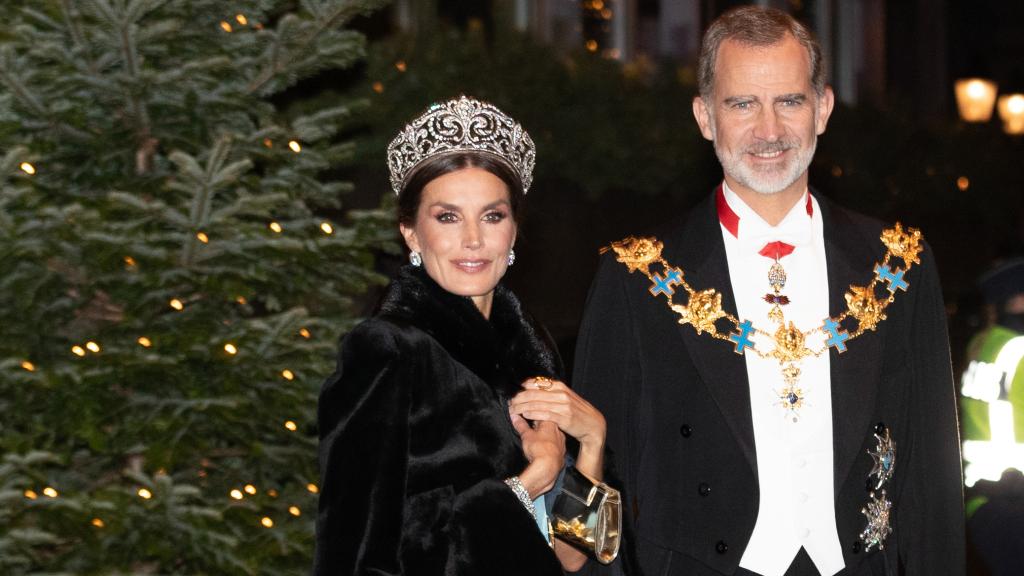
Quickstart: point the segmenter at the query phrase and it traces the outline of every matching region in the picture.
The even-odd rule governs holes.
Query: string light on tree
[[[27,162],[23,162],[18,166],[22,171],[29,175],[35,175],[36,171],[35,167],[31,163]]]
[[[273,146],[273,141],[269,138],[265,138],[263,141],[263,145],[268,148],[272,148]]]
[[[152,492],[145,488],[141,488],[137,490],[137,495],[143,499],[147,500],[152,498]]]
[[[290,506],[288,510],[290,514],[291,514],[296,517],[302,516],[301,515],[301,511],[298,507],[293,505],[294,506]]]
[[[177,298],[173,298],[175,299],[170,300],[169,304],[173,309],[177,311],[181,311],[184,309],[184,305],[182,301]]]
[[[238,296],[237,296],[235,300],[239,305],[243,305],[243,306],[247,304],[247,300],[244,296],[240,295]]]
[[[90,521],[91,525],[97,528],[101,528],[105,527],[105,524],[102,519],[98,518],[94,518]]]
[[[312,336],[309,330],[305,328],[301,328],[299,331],[300,335],[305,338],[308,339]]]
[[[232,27],[230,23],[226,21],[221,21],[220,24],[220,28],[225,32],[230,33],[233,31]]]
[[[268,517],[263,517],[261,520],[261,524],[266,528],[271,528],[275,525],[272,519]]]
[[[255,486],[251,484],[246,484],[243,489],[246,493],[250,495],[254,495],[258,492]]]
[[[320,224],[320,228],[324,233],[328,235],[332,234],[334,230],[332,225],[329,223],[325,221]]]
[[[290,140],[288,144],[289,148],[294,152],[297,153],[301,152],[302,148],[298,141],[294,140]]]
[[[270,230],[276,233],[281,233],[283,229],[281,225],[278,222],[274,221],[267,226],[271,229]]]
[[[276,498],[278,495],[277,491],[273,489],[269,489],[268,491],[267,489],[267,495],[272,498]]]
[[[396,69],[400,72],[406,72],[407,68],[406,62],[402,60],[398,60],[395,64]]]
[[[962,177],[957,178],[956,183],[957,186],[960,191],[966,191],[970,188],[970,183],[969,179],[965,176],[960,176]]]
[[[312,483],[308,483],[310,484],[307,484],[307,489],[310,493],[317,494],[319,491],[318,486]]]
[[[244,14],[239,13],[235,17],[236,20],[240,25],[245,26],[248,24],[248,20]]]
[[[21,367],[25,370],[30,372],[34,372],[36,368],[34,364],[27,360],[25,360],[21,362]]]
[[[43,489],[43,494],[50,498],[55,498],[59,496],[58,492],[53,488],[48,486]]]
[[[78,345],[76,345],[71,348],[72,352],[76,355],[80,357],[85,357],[86,353],[85,349]]]
[[[294,431],[293,432],[297,430],[297,426],[295,422],[293,421],[289,420],[284,423],[284,427],[290,431]]]
[[[375,93],[379,94],[383,93],[384,89],[384,86],[382,82],[378,81],[377,81],[372,84],[372,88]]]
[[[281,372],[282,377],[290,381],[294,379],[294,374],[291,370],[286,369]]]
[[[136,262],[134,258],[130,256],[124,256],[123,260],[128,267],[134,267],[136,266]]]
[[[209,242],[209,238],[207,234],[201,231],[196,234],[197,239],[204,244]]]
[[[235,355],[238,351],[237,347],[232,343],[226,343],[223,347],[224,351],[230,355]]]
[[[93,341],[90,341],[86,343],[86,348],[90,351],[94,353],[96,353],[100,352],[101,348],[97,343]]]
[[[137,338],[137,343],[142,346],[146,348],[148,348],[152,346],[152,341],[148,338],[144,336]]]
[[[236,500],[241,500],[245,497],[241,490],[235,489],[234,489],[229,492],[230,497]]]
[[[28,489],[23,492],[24,497],[31,500],[34,500],[38,498],[38,494],[34,491],[30,489]]]

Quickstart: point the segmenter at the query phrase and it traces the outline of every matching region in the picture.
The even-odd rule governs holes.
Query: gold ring
[[[538,376],[534,378],[534,379],[537,390],[549,390],[553,385],[553,379],[543,376]]]

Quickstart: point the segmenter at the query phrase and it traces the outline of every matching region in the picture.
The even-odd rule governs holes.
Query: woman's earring
[[[409,255],[409,260],[412,265],[418,267],[422,265],[422,258],[419,252],[411,251]]]
[[[508,255],[508,266],[512,266],[514,264],[516,256],[515,255],[514,249],[510,249]]]

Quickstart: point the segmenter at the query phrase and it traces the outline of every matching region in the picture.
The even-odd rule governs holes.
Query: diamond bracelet
[[[528,492],[521,482],[518,476],[512,476],[504,480],[504,482],[515,494],[521,503],[526,509],[532,517],[536,519],[536,512],[534,504]]]

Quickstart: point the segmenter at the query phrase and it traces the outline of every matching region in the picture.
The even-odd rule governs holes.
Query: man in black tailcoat
[[[939,576],[964,574],[962,487],[955,397],[942,296],[932,252],[917,230],[884,223],[847,211],[808,189],[807,169],[833,107],[833,94],[826,84],[820,48],[806,28],[781,11],[749,6],[724,14],[706,31],[699,66],[700,93],[692,108],[704,137],[713,142],[724,171],[724,182],[692,211],[653,237],[624,239],[605,254],[590,293],[575,356],[574,387],[606,415],[612,468],[623,484],[626,544],[620,564],[647,575],[880,575]],[[616,570],[591,563],[585,570]]]

